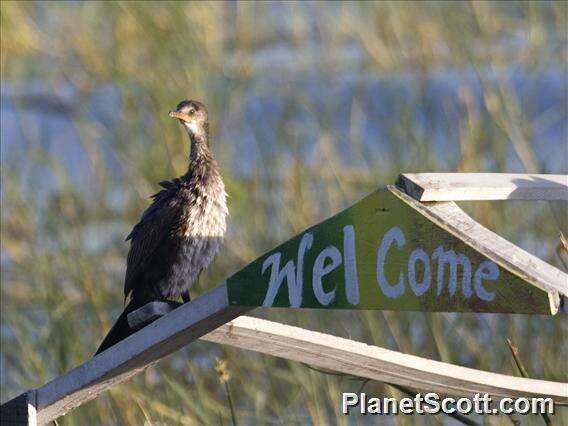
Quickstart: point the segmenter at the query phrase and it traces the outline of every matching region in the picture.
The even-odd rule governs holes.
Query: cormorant
[[[208,109],[202,103],[192,100],[186,100],[179,103],[174,111],[170,111],[169,116],[178,119],[188,133],[191,144],[188,172],[178,178],[160,183],[163,189],[152,196],[153,202],[145,211],[126,239],[131,241],[124,286],[125,309],[102,342],[95,355],[122,340],[134,332],[128,325],[127,314],[152,301],[182,297],[185,303],[190,300],[189,289],[203,270],[207,268],[222,244],[226,228],[226,217],[228,213],[225,188],[215,159],[209,147]]]

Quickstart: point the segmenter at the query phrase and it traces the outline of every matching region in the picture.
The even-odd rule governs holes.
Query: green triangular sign
[[[227,281],[229,301],[232,305],[340,309],[365,309],[458,312],[492,312],[546,314],[554,313],[549,293],[529,283],[491,260],[422,215],[387,189],[380,189],[342,212],[310,228],[267,253],[232,276]]]

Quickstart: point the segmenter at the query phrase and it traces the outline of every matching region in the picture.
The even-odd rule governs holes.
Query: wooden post
[[[568,175],[532,174],[482,173],[421,173],[417,174],[408,173],[400,175],[395,185],[418,201],[449,201],[472,200],[559,200],[568,201]]]

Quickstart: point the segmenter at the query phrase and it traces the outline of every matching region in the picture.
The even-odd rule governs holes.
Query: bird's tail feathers
[[[130,313],[144,305],[147,301],[139,302],[132,300],[125,308],[110,330],[105,337],[94,355],[97,355],[112,346],[123,340],[137,331],[131,328],[129,325],[127,316]]]

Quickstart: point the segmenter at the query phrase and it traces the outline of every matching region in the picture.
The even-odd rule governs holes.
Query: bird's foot
[[[139,330],[159,318],[169,313],[181,305],[179,302],[167,300],[152,301],[128,314],[127,319],[129,325],[132,330]]]
[[[185,291],[184,291],[181,296],[184,303],[187,303],[191,301],[190,294],[189,295],[189,290]]]

